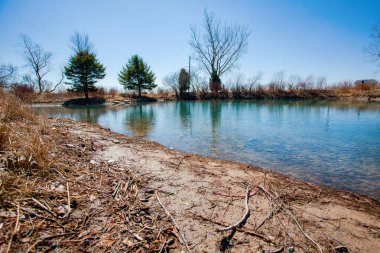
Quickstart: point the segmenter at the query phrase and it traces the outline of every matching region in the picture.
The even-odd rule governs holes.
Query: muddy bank
[[[39,193],[32,196],[13,195],[4,199],[0,217],[3,251],[11,240],[11,249],[38,251],[52,250],[57,248],[63,251],[108,252],[112,251],[147,252],[187,252],[217,252],[222,250],[232,252],[327,252],[376,252],[380,245],[380,203],[373,199],[348,192],[313,185],[255,167],[233,162],[214,160],[169,149],[156,143],[114,133],[95,125],[63,119],[45,119],[46,128],[45,139],[50,145],[53,156],[60,161],[59,166],[52,168],[44,179],[27,177],[38,183],[37,188]],[[221,231],[225,227],[239,223],[236,229]],[[19,225],[17,233],[7,233],[17,228],[17,221]]]

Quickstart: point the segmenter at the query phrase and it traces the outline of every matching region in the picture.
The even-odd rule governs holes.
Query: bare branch
[[[7,64],[0,64],[0,86],[3,85],[7,85],[8,81],[13,77],[17,70],[18,69],[14,66],[10,64],[6,65]]]
[[[368,46],[368,47],[364,49],[364,52],[369,56],[370,60],[377,64],[380,68],[380,23],[379,23],[373,27],[371,36],[373,40]]]
[[[55,91],[59,85],[63,82],[64,78],[64,72],[61,68],[61,78],[59,82],[55,84],[55,86],[51,89],[46,92],[49,92],[50,93]]]
[[[24,48],[23,54],[28,66],[32,69],[36,78],[38,87],[38,93],[41,94],[45,88],[43,83],[45,83],[43,79],[46,75],[46,74],[50,72],[50,65],[52,54],[48,52],[41,48],[41,46],[33,42],[26,34],[21,35],[22,44]]]
[[[214,72],[219,76],[237,67],[237,62],[245,52],[246,53],[248,44],[247,41],[250,33],[247,27],[236,24],[232,25],[227,24],[221,25],[220,21],[216,20],[213,13],[209,13],[205,10],[204,14],[203,33],[202,38],[197,31],[195,26],[190,26],[191,38],[189,42],[195,53],[195,58],[199,61],[202,66],[208,73],[210,75]]]
[[[79,32],[75,32],[73,36],[70,39],[70,47],[74,52],[75,53],[83,52],[92,53],[94,49],[94,44],[91,42],[90,42],[88,34],[84,33],[80,34]]]

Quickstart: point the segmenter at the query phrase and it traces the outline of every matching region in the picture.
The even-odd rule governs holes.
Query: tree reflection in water
[[[135,136],[143,137],[147,137],[152,128],[154,124],[155,119],[154,116],[154,112],[151,105],[144,105],[140,104],[131,107],[127,110],[126,111],[126,121],[125,121],[127,128],[133,132]]]

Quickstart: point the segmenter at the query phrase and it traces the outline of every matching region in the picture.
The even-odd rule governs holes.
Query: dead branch
[[[163,205],[159,198],[157,191],[156,192],[156,196],[157,200],[162,208],[165,212],[166,214],[175,226],[178,231],[182,242],[181,243],[185,246],[186,252],[190,252],[190,250],[183,234],[179,228],[179,227],[176,222],[174,218],[170,213],[167,208]]]
[[[220,232],[232,230],[236,230],[236,228],[242,228],[246,222],[250,215],[250,209],[248,204],[249,200],[250,192],[249,186],[247,187],[245,203],[246,210],[243,216],[237,223],[225,228],[219,228],[215,230],[218,232]]]

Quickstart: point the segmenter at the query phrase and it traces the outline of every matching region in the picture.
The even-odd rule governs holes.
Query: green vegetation
[[[78,92],[84,92],[86,100],[89,98],[89,92],[96,90],[95,84],[99,79],[103,79],[105,76],[105,67],[98,61],[94,52],[92,52],[92,44],[88,41],[88,36],[84,34],[82,35],[75,33],[73,37],[71,38],[72,48],[75,54],[71,56],[67,66],[65,68],[64,72],[67,78],[71,82],[67,82],[73,87],[69,91]]]
[[[180,71],[178,78],[179,90],[179,94],[181,98],[183,97],[185,93],[189,90],[190,86],[190,76],[188,72],[183,68]]]
[[[78,92],[84,92],[86,100],[88,98],[89,91],[93,91],[96,90],[95,84],[98,79],[103,79],[105,76],[105,69],[102,64],[98,61],[93,53],[85,52],[80,52],[75,55],[71,57],[68,64],[65,68],[65,74],[70,83],[72,87],[69,91]]]
[[[157,86],[154,82],[155,82],[155,76],[148,65],[144,62],[142,58],[137,55],[135,55],[130,58],[128,62],[123,68],[120,72],[118,76],[119,83],[124,86],[125,89],[130,90],[134,90],[138,92],[138,96],[141,97],[142,90],[151,90]]]

